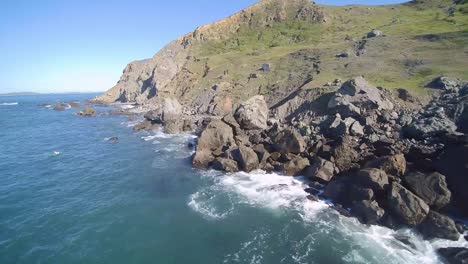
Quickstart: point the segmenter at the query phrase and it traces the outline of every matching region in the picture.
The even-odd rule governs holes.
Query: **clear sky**
[[[119,78],[126,64],[133,60],[152,57],[163,46],[180,35],[190,32],[198,26],[221,19],[254,3],[257,0],[173,0],[167,1],[145,0],[39,0],[2,0],[0,11],[0,93],[24,91],[47,92],[70,92],[103,91],[113,86]],[[357,4],[388,4],[402,2],[397,0],[319,0],[318,3],[332,5]]]

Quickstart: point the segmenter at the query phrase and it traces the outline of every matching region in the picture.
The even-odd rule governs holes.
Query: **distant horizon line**
[[[27,96],[42,95],[46,95],[65,94],[84,94],[99,93],[103,93],[106,91],[95,91],[77,92],[30,92],[27,91],[23,92],[14,92],[4,93],[0,93],[0,96]]]

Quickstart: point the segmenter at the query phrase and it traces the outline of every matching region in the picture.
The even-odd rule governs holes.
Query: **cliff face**
[[[405,88],[419,92],[422,86],[437,75],[446,75],[467,79],[468,75],[466,71],[468,56],[466,45],[468,38],[468,3],[457,3],[447,0],[416,1],[407,4],[386,6],[356,6],[334,7],[317,5],[308,0],[263,0],[221,21],[200,27],[170,43],[150,59],[129,63],[118,83],[106,93],[96,99],[105,102],[135,102],[141,104],[155,103],[156,98],[175,97],[183,104],[200,113],[208,113],[220,104],[236,103],[257,94],[264,95],[270,107],[276,105],[292,94],[304,90],[319,87],[338,78],[345,79],[364,74],[372,83],[389,88]],[[375,28],[383,35],[373,36],[366,34]]]

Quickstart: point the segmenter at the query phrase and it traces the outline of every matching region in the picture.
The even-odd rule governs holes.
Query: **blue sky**
[[[2,61],[0,65],[0,92],[33,91],[40,92],[103,91],[113,86],[119,78],[124,67],[129,61],[152,57],[158,50],[173,39],[192,30],[198,26],[221,19],[256,2],[256,0],[176,0],[166,1],[144,0],[118,0],[110,1],[88,0],[3,0],[0,12],[0,53]],[[318,3],[331,5],[358,4],[390,4],[404,1],[391,0],[365,1],[361,0],[322,0]]]

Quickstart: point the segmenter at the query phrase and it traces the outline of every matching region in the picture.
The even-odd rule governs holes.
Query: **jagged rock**
[[[452,193],[452,197],[454,198],[455,205],[462,209],[463,213],[468,216],[468,195],[468,166],[467,168],[468,160],[468,145],[459,144],[455,144],[446,147],[440,158],[434,163],[438,171],[445,175],[448,186]]]
[[[467,97],[458,104],[456,109],[455,112],[454,119],[458,127],[458,131],[462,132],[463,133],[468,134],[468,97]]]
[[[304,174],[308,179],[324,183],[328,183],[334,176],[337,170],[337,169],[333,163],[327,160],[323,159],[319,157],[315,157],[311,166],[307,167]]]
[[[309,160],[307,158],[299,157],[301,156],[297,156],[292,159],[284,164],[283,169],[283,173],[284,171],[285,175],[292,176],[297,176],[301,175],[305,168],[309,166],[310,164]]]
[[[238,165],[236,161],[234,160],[223,158],[218,157],[217,159],[213,161],[212,168],[216,170],[228,172],[238,172]]]
[[[438,251],[439,254],[444,257],[444,258],[448,263],[449,264],[467,264],[468,262],[468,248],[464,248],[458,247],[460,248],[451,247],[453,248],[440,248]]]
[[[383,217],[385,213],[384,209],[382,209],[376,201],[371,201],[365,200],[367,201],[355,201],[352,206],[351,211],[362,223],[367,224],[377,224],[379,220]]]
[[[205,149],[213,151],[221,147],[229,145],[235,145],[235,142],[232,128],[221,120],[217,120],[210,122],[201,135],[198,140],[197,150],[205,150]]]
[[[420,140],[425,139],[432,137],[437,137],[447,135],[455,134],[457,129],[456,124],[447,117],[431,116],[433,117],[423,118],[418,120],[407,127],[405,127],[404,131],[405,135],[411,138],[420,139]]]
[[[425,87],[439,89],[452,92],[458,92],[461,86],[461,81],[455,78],[446,77],[444,76],[440,76],[435,79]]]
[[[376,192],[381,192],[385,190],[388,186],[389,184],[389,180],[387,174],[383,171],[379,169],[372,168],[368,168],[366,169],[360,170],[354,178],[354,182],[360,186],[365,188],[369,188]]]
[[[418,226],[418,229],[421,233],[426,239],[431,239],[438,238],[452,240],[456,241],[459,239],[460,235],[457,229],[454,221],[448,217],[433,211],[430,211],[425,220]]]
[[[164,123],[173,120],[177,120],[181,117],[182,113],[182,107],[178,100],[174,98],[163,98],[155,103],[155,109],[148,112],[144,115],[145,118],[154,122],[160,123]]]
[[[401,185],[393,181],[390,191],[388,192],[387,203],[389,208],[399,219],[403,224],[410,226],[416,226],[420,224],[426,217],[429,212],[429,207],[423,200],[412,193]]]
[[[376,37],[384,35],[383,34],[383,32],[379,30],[373,29],[372,31],[367,34],[367,38],[372,38]]]
[[[96,116],[96,112],[92,106],[86,106],[83,110],[78,113],[78,115],[82,116],[91,117]]]
[[[448,205],[451,199],[451,193],[447,186],[445,176],[441,174],[436,172],[426,175],[422,173],[416,172],[405,176],[405,181],[410,190],[412,191],[426,202],[428,205],[437,210],[443,208]]]
[[[364,131],[364,127],[358,122],[360,121],[356,121],[354,122],[353,122],[350,128],[350,134],[354,136],[363,136],[365,134]]]
[[[203,150],[198,150],[196,151],[192,161],[192,163],[195,168],[204,169],[209,167],[211,163],[214,159],[214,157],[209,149],[201,149]]]
[[[364,78],[360,76],[346,82],[341,87],[332,98],[328,104],[328,108],[339,113],[345,117],[356,116],[360,117],[361,113],[371,110],[391,110],[395,107],[389,100],[384,97],[381,91],[367,82]]]
[[[242,128],[248,130],[258,130],[267,128],[267,122],[269,110],[264,98],[265,97],[258,95],[260,96],[255,96],[251,98],[244,103],[242,103],[236,111],[234,115],[235,118]]]
[[[397,154],[397,155],[381,157],[371,161],[366,164],[367,169],[368,168],[377,168],[382,170],[391,175],[402,177],[406,172],[406,166],[407,168],[406,160],[403,154]]]
[[[231,113],[233,109],[233,105],[232,100],[230,97],[226,96],[227,97],[221,97],[217,96],[215,97],[214,97],[208,108],[208,114],[214,115],[217,116],[224,116]]]
[[[258,157],[254,150],[248,147],[244,146],[238,146],[240,147],[234,149],[231,151],[231,155],[235,161],[237,161],[239,165],[240,169],[246,172],[251,172],[251,171],[259,168],[259,162]]]
[[[281,131],[276,135],[274,139],[275,147],[279,152],[284,153],[288,153],[299,154],[305,151],[306,145],[306,144],[303,137],[297,132],[291,129],[288,128]]]

